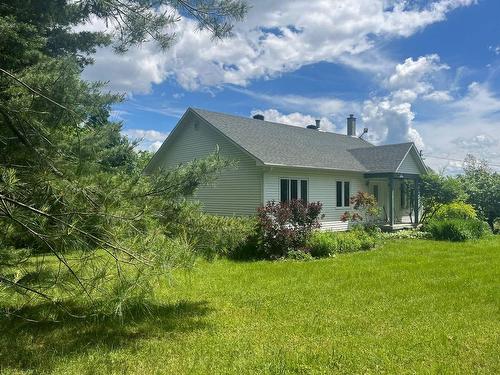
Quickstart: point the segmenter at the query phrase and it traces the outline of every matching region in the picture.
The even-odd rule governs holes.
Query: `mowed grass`
[[[179,272],[173,284],[163,285],[158,291],[158,300],[151,307],[153,315],[138,314],[133,321],[121,325],[115,322],[84,322],[72,320],[64,324],[45,324],[6,320],[0,322],[0,373],[110,374],[227,374],[418,373],[500,373],[500,236],[478,242],[456,243],[416,240],[390,241],[373,251],[341,255],[334,258],[309,262],[235,262],[220,260],[212,263],[200,262],[193,272]]]

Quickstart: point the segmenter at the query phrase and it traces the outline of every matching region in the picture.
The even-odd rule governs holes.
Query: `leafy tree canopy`
[[[467,194],[467,202],[474,206],[482,220],[486,220],[492,227],[496,218],[500,218],[500,174],[492,170],[485,161],[480,160],[469,154],[464,161],[464,174],[458,177],[458,180],[461,184],[462,188]]]

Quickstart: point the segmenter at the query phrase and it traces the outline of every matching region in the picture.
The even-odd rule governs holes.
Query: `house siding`
[[[421,174],[420,168],[419,167],[412,152],[410,151],[405,157],[401,163],[401,164],[397,170],[398,173]]]
[[[322,220],[322,229],[327,230],[348,230],[348,223],[340,221],[341,215],[350,208],[346,207],[336,207],[336,181],[350,181],[350,195],[352,196],[357,192],[366,190],[366,181],[361,173],[329,171],[316,171],[293,168],[272,168],[264,171],[264,192],[263,194],[264,202],[271,201],[280,202],[280,178],[290,178],[307,179],[309,182],[309,189],[308,200],[311,202],[320,201],[323,205],[322,213],[326,216]]]
[[[215,181],[209,185],[199,187],[193,198],[202,204],[204,211],[213,214],[228,216],[237,216],[252,215],[256,213],[256,208],[262,204],[262,168],[256,164],[256,160],[240,149],[229,140],[215,130],[207,123],[198,119],[194,116],[188,116],[177,130],[170,141],[166,146],[159,159],[155,163],[154,168],[172,168],[195,159],[201,159],[211,154],[219,147],[221,157],[237,161],[237,166],[224,169]]]

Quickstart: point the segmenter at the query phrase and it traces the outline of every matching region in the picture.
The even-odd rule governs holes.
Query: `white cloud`
[[[394,91],[393,97],[400,101],[414,102],[419,96],[426,100],[441,101],[445,101],[451,98],[447,91],[436,91],[433,82],[440,71],[448,70],[450,66],[440,63],[440,57],[436,54],[418,57],[415,61],[413,58],[408,58],[401,64],[397,64],[392,75],[388,79],[386,83],[387,87]]]
[[[365,0],[347,1],[341,0],[300,0],[284,2],[280,0],[257,0],[252,3],[252,7],[245,21],[236,25],[234,38],[215,43],[208,32],[197,30],[195,21],[184,17],[177,25],[178,42],[165,54],[157,50],[153,43],[146,44],[139,48],[134,48],[124,55],[115,55],[108,49],[100,49],[96,57],[96,64],[85,71],[85,76],[90,79],[109,80],[113,89],[145,93],[151,91],[151,85],[171,77],[186,89],[194,90],[204,86],[215,86],[225,83],[245,86],[251,79],[272,77],[321,61],[338,62],[360,68],[368,66],[367,61],[359,58],[360,54],[371,50],[378,40],[394,37],[407,37],[433,23],[444,20],[447,13],[456,8],[473,4],[475,0],[436,0],[425,6],[409,5],[407,1]],[[104,25],[90,25],[97,29]]]
[[[437,169],[456,163],[451,167],[456,169],[458,160],[463,160],[467,153],[471,153],[478,157],[486,159],[491,164],[500,165],[500,137],[499,133],[500,127],[500,98],[496,97],[487,84],[474,83],[469,86],[465,95],[453,102],[444,103],[440,106],[441,110],[435,114],[435,119],[419,122],[415,124],[426,143],[425,154],[452,159],[452,160],[436,159],[429,157],[428,161],[431,166]]]
[[[396,102],[388,98],[376,98],[365,101],[362,113],[362,120],[370,129],[366,139],[377,144],[384,143],[391,143],[414,142],[417,148],[421,149],[424,145],[423,139],[418,132],[413,126],[413,121],[415,116],[410,103],[405,102],[401,103]]]
[[[112,110],[110,113],[110,120],[113,121],[124,121],[126,116],[130,114],[129,113],[128,111],[120,110]]]
[[[419,86],[424,78],[438,71],[450,68],[445,64],[441,64],[439,56],[436,53],[431,55],[421,56],[415,60],[411,57],[406,59],[403,64],[398,64],[395,68],[395,72],[390,76],[388,82],[390,87],[395,88],[414,88],[415,86]]]
[[[374,97],[364,102],[362,112],[362,120],[371,129],[367,138],[375,143],[387,143],[414,142],[418,149],[425,147],[424,140],[414,125],[415,115],[413,105],[419,99],[437,102],[446,102],[452,99],[448,90],[435,90],[435,81],[440,72],[450,69],[446,64],[442,64],[438,55],[431,54],[414,59],[410,57],[400,64],[396,64],[393,70],[383,82],[383,86],[389,90],[387,95],[379,97]]]
[[[494,138],[489,135],[485,134],[480,134],[470,138],[459,137],[453,140],[452,142],[461,148],[466,149],[470,149],[475,150],[496,146],[499,144],[499,140]]]
[[[122,134],[126,136],[133,141],[138,141],[138,149],[142,150],[153,151],[157,151],[161,145],[168,135],[168,133],[162,132],[155,130],[133,129],[123,129]]]
[[[384,88],[388,90],[387,94],[380,96],[375,96],[361,103],[352,102],[330,97],[305,97],[294,95],[271,95],[254,92],[248,89],[233,87],[231,89],[262,101],[266,101],[278,107],[275,113],[269,113],[266,117],[281,122],[305,125],[307,123],[313,123],[313,118],[309,116],[301,122],[297,120],[305,113],[312,114],[339,121],[342,127],[336,131],[344,132],[345,116],[349,113],[361,113],[360,123],[369,128],[367,139],[377,144],[408,142],[414,142],[419,149],[425,148],[425,141],[414,124],[415,116],[414,104],[418,99],[442,103],[450,102],[453,98],[448,90],[435,90],[436,78],[441,78],[442,72],[450,68],[445,64],[441,63],[438,55],[433,54],[416,58],[409,58],[399,64],[391,64],[393,68],[386,68],[385,74],[380,72],[379,81]],[[288,115],[282,115],[277,110],[287,109],[294,112]],[[334,131],[335,127],[330,128]]]
[[[382,82],[382,86],[389,90],[386,95],[379,97],[374,97],[364,102],[362,112],[362,119],[371,130],[367,138],[376,143],[395,143],[412,141],[420,149],[424,148],[428,138],[422,136],[419,130],[415,125],[415,105],[421,104],[422,101],[435,102],[442,104],[451,102],[453,98],[448,88],[442,88],[436,89],[436,86],[442,86],[445,81],[444,72],[450,69],[448,65],[441,63],[440,58],[437,54],[422,56],[415,59],[410,57],[406,59],[402,63],[396,64],[394,68]]]
[[[265,116],[265,120],[273,122],[281,123],[295,126],[304,127],[308,125],[315,124],[315,120],[320,118],[320,129],[324,131],[328,131],[332,132],[336,130],[335,124],[331,122],[328,118],[324,117],[317,118],[310,115],[304,114],[299,112],[295,112],[287,114],[284,114],[275,109],[268,109],[266,110],[253,110],[251,113],[252,116],[256,114],[261,114]]]
[[[441,90],[441,91],[437,90],[429,93],[421,97],[425,100],[437,102],[448,102],[453,100],[453,98],[450,93],[450,92],[445,90]]]
[[[243,88],[234,87],[228,86],[227,88],[233,91],[243,94],[260,101],[264,101],[284,109],[311,113],[322,116],[331,116],[341,112],[356,111],[359,109],[359,105],[354,102],[345,101],[334,97],[328,97],[324,96],[318,97],[309,97],[298,95],[273,95],[256,92]]]
[[[496,46],[489,46],[489,48],[488,49],[497,55],[500,55],[500,45]]]

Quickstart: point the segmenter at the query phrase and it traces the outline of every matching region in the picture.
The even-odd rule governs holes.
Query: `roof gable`
[[[412,145],[398,167],[396,172],[400,173],[419,174],[427,172],[427,168],[424,163],[421,157],[413,143]]]

